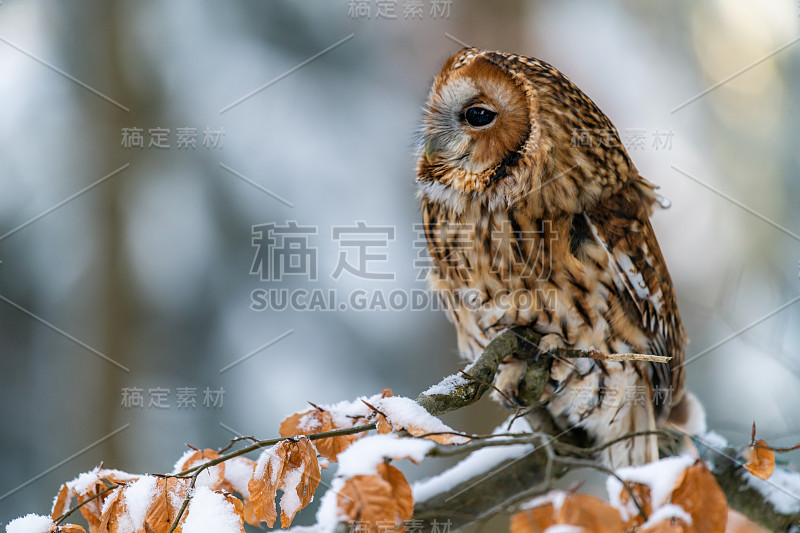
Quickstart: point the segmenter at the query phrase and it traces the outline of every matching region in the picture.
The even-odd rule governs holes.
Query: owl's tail
[[[601,458],[608,467],[614,469],[626,466],[639,466],[659,459],[657,435],[651,434],[626,438],[609,445],[602,453]],[[614,417],[606,433],[600,427],[597,437],[598,442],[610,442],[622,436],[635,433],[653,431],[657,429],[653,406],[648,400],[638,405],[629,404],[622,406],[619,411]]]

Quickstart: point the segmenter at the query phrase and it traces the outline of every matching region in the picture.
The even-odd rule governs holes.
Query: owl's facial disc
[[[424,141],[425,145],[424,157],[427,165],[440,168],[445,167],[476,174],[486,171],[496,166],[507,156],[520,149],[530,133],[529,103],[523,89],[517,85],[509,73],[480,56],[473,61],[454,70],[448,70],[448,65],[436,81],[430,95],[425,121]]]

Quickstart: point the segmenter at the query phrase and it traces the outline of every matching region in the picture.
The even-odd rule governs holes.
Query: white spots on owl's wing
[[[614,255],[620,268],[627,278],[631,286],[634,290],[638,298],[643,300],[649,298],[649,290],[642,275],[633,264],[632,261],[628,255],[619,251],[615,251]]]
[[[627,292],[637,307],[642,318],[642,325],[654,333],[659,333],[662,337],[666,331],[662,316],[662,311],[664,300],[663,290],[659,287],[652,293],[640,270],[634,264],[629,255],[622,251],[618,250],[611,251],[601,236],[598,229],[592,222],[588,215],[584,215],[588,225],[596,241],[605,250],[609,264],[614,273],[613,280],[619,290]],[[644,251],[648,266],[652,264],[651,255],[645,247]]]

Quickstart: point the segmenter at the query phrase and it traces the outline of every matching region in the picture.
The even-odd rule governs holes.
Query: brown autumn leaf
[[[60,526],[55,530],[59,533],[86,533],[84,528],[82,526],[74,524],[65,524]]]
[[[268,526],[272,527],[277,517],[275,499],[278,489],[284,490],[284,496],[281,500],[281,527],[288,527],[297,511],[309,504],[320,481],[320,471],[316,456],[316,451],[307,438],[303,437],[296,441],[290,440],[283,441],[262,453],[248,486],[250,494],[249,501],[253,507],[254,516],[258,520],[267,522]],[[297,498],[296,505],[290,506],[287,513],[286,506],[293,501],[293,497],[285,495],[292,490]]]
[[[196,482],[197,486],[206,486],[214,490],[220,489],[224,483],[225,479],[225,462],[206,468],[198,477]],[[179,471],[184,471],[201,465],[209,461],[220,458],[220,455],[215,451],[208,448],[203,450],[199,450],[192,454],[183,461],[177,469]]]
[[[568,525],[580,528],[586,533],[618,533],[625,530],[619,511],[610,505],[595,497],[582,494],[567,495],[558,510],[551,502],[531,509],[524,510],[513,515],[511,519],[511,533],[539,533],[554,525]]]
[[[315,449],[306,437],[296,443],[296,447],[290,453],[288,464],[284,477],[283,484],[284,495],[281,499],[281,528],[288,528],[297,512],[307,506],[312,500],[321,479],[320,472]],[[297,500],[292,499],[291,490],[294,490]],[[286,505],[291,506],[288,510]]]
[[[653,513],[651,491],[650,486],[640,483],[627,481],[631,491],[630,491],[623,489],[620,495],[620,502],[622,506],[627,508],[634,507],[628,505],[631,500],[631,492],[632,492],[642,509],[645,515],[649,517]],[[636,526],[642,525],[644,521],[639,513],[633,513],[625,524],[625,528],[632,528]]]
[[[376,425],[376,429],[378,434],[386,434],[391,433],[394,429],[392,425],[383,414],[378,412],[375,417]]]
[[[728,510],[725,495],[704,462],[698,460],[691,466],[685,469],[682,479],[678,483],[672,494],[671,503],[683,508],[692,518],[692,526],[695,531],[705,533],[724,533],[726,526]]]
[[[190,483],[190,479],[168,478],[160,478],[156,483],[155,495],[147,511],[145,518],[145,531],[156,533],[166,533],[168,532],[180,509],[189,489]],[[181,521],[186,518],[184,514]]]
[[[279,443],[262,453],[252,478],[248,484],[250,495],[249,499],[253,506],[254,514],[256,519],[267,522],[268,526],[272,527],[277,517],[277,513],[274,501],[283,476],[291,443],[287,440]],[[264,462],[265,454],[269,454],[268,459]]]
[[[370,531],[378,531],[378,524],[384,525],[394,522],[399,528],[395,531],[403,532],[402,523],[410,519],[413,514],[413,498],[411,489],[404,475],[396,467],[383,463],[377,466],[377,475],[357,475],[347,480],[342,490],[338,493],[337,502],[338,507],[348,518],[352,522],[359,522],[359,527],[366,525]]]
[[[69,500],[71,500],[70,490],[65,482],[60,488],[58,493],[54,501],[51,513],[51,518],[55,520],[65,513],[67,509]]]
[[[119,518],[128,511],[123,494],[125,487],[120,487],[111,491],[108,497],[99,525],[95,527],[90,523],[90,530],[93,533],[113,533],[117,531]]]
[[[775,457],[774,452],[770,449],[764,440],[759,440],[754,445],[749,447],[745,455],[747,460],[745,467],[751,474],[761,479],[768,479],[773,473],[775,466]]]
[[[99,467],[91,471],[84,473],[74,481],[62,485],[54,502],[51,516],[54,521],[70,508],[73,499],[77,499],[77,505],[91,500],[80,508],[81,514],[87,521],[92,532],[100,525],[100,520],[104,503],[110,492],[97,497],[97,495],[108,489],[110,485],[136,480],[139,476],[116,470],[103,469]]]
[[[336,427],[329,412],[320,408],[314,408],[289,416],[281,423],[280,430],[281,437],[288,437],[321,433],[344,428]],[[335,462],[338,455],[364,434],[353,434],[314,440],[314,443],[319,453],[330,461]]]

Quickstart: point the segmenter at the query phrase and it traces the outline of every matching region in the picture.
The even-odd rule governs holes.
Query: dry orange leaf
[[[558,510],[550,503],[516,513],[511,518],[511,533],[539,533],[554,525],[569,525],[581,528],[587,533],[618,533],[625,530],[622,519],[617,509],[597,498],[582,494],[574,494],[566,497]]]
[[[145,513],[142,528],[136,532],[159,533],[167,533],[176,517],[188,492],[191,480],[175,478],[159,478],[155,483],[153,491],[153,497]],[[130,512],[125,493],[131,486],[118,488],[112,491],[109,501],[101,518],[101,522],[98,528],[89,528],[94,533],[116,533],[129,530],[132,526]],[[181,522],[186,518],[185,513],[182,517]],[[180,526],[176,531],[180,532]]]
[[[370,531],[377,531],[380,523],[382,528],[388,523],[395,523],[398,529],[392,531],[403,531],[402,524],[413,516],[413,498],[411,489],[404,475],[396,467],[383,463],[377,466],[377,475],[359,475],[347,480],[338,495],[337,502],[339,509],[348,517],[351,522],[359,522],[359,526],[368,525]]]
[[[632,492],[647,517],[653,512],[652,503],[651,490],[649,486],[641,483],[632,482],[628,481],[628,485],[630,486],[631,492],[623,488],[620,497],[620,503],[625,507],[629,507],[628,504],[631,500],[631,493]],[[639,513],[633,513],[625,524],[625,528],[631,528],[635,526],[642,525],[644,521]]]
[[[764,440],[759,440],[747,450],[746,456],[747,460],[745,467],[751,474],[761,479],[768,479],[773,473],[775,466],[775,459],[774,452],[770,449]]]
[[[167,478],[162,478],[157,481],[156,486],[156,496],[153,500],[148,510],[145,518],[146,530],[148,526],[153,533],[167,533],[179,511],[183,501],[186,496],[190,483],[189,479]],[[186,518],[183,515],[182,520]]]
[[[281,437],[288,437],[326,432],[341,428],[334,425],[330,412],[317,408],[312,409],[289,416],[281,423],[280,432]],[[314,440],[314,443],[319,453],[330,461],[336,462],[336,457],[364,434],[353,434]]]
[[[311,501],[314,493],[320,482],[320,470],[316,456],[316,451],[307,438],[303,438],[296,445],[296,449],[291,452],[283,483],[284,496],[281,500],[281,528],[288,528],[297,512],[308,505]],[[297,499],[293,507],[287,510],[287,504],[293,499],[285,493],[289,493],[294,489]]]
[[[81,476],[95,476],[89,483],[81,482],[82,492],[75,489],[72,483],[66,483],[62,485],[54,502],[51,518],[54,520],[64,514],[70,506],[73,498],[77,498],[77,504],[81,504],[108,489],[108,485],[136,480],[138,476],[115,470],[109,470],[98,468]],[[100,525],[103,506],[111,491],[91,500],[80,508],[81,515],[88,521],[92,533]]]
[[[281,526],[287,528],[298,511],[309,504],[320,481],[320,470],[316,456],[316,451],[307,438],[302,438],[296,441],[287,440],[277,444],[263,453],[248,485],[250,496],[249,501],[253,507],[253,512],[256,519],[267,522],[268,526],[272,527],[277,517],[275,499],[278,489],[284,490],[284,496],[281,500]],[[294,491],[297,501],[285,493]]]
[[[684,471],[682,479],[672,493],[672,503],[683,508],[691,517],[693,530],[704,533],[724,533],[726,526],[728,510],[725,495],[704,462],[698,460]]]
[[[65,524],[58,527],[58,533],[85,533],[85,529],[82,526],[73,524]]]
[[[197,477],[197,486],[206,486],[214,490],[221,489],[225,481],[225,463],[220,463],[206,469]],[[184,471],[201,465],[211,460],[221,457],[216,451],[209,449],[199,450],[187,457],[178,468],[179,471]]]

